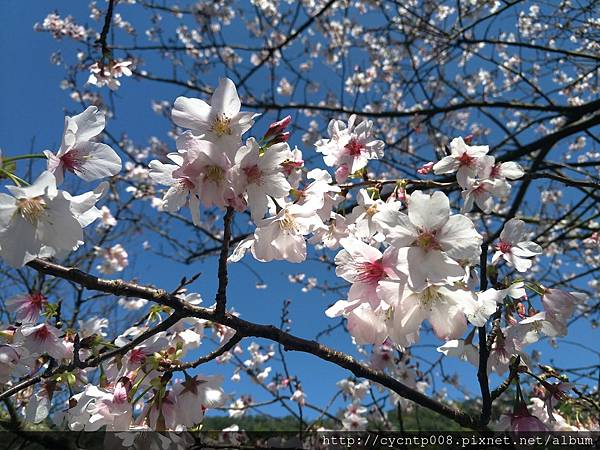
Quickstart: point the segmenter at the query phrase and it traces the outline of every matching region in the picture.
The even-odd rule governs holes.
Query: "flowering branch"
[[[389,388],[402,397],[428,408],[451,419],[466,428],[479,429],[485,428],[485,424],[481,424],[465,413],[445,405],[409,387],[381,371],[374,370],[356,360],[350,356],[313,341],[306,340],[292,335],[272,326],[256,324],[249,322],[227,313],[221,316],[214,310],[190,305],[166,291],[119,280],[111,280],[101,279],[84,272],[39,259],[35,259],[27,265],[42,273],[58,277],[80,284],[88,289],[100,291],[116,295],[143,298],[175,309],[178,319],[182,317],[195,317],[220,323],[235,330],[245,336],[262,337],[282,344],[286,350],[308,353],[347,369],[357,376],[366,378]],[[42,379],[41,375],[17,385],[0,394],[0,400],[11,396],[23,389],[36,383]],[[103,354],[100,359],[107,359]]]

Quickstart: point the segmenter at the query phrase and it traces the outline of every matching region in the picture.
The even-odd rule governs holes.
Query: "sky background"
[[[72,58],[73,49],[82,47],[68,40],[57,42],[49,34],[35,32],[33,26],[55,8],[63,15],[71,14],[81,23],[100,29],[100,25],[88,18],[89,11],[87,1],[3,0],[0,5],[3,25],[0,29],[0,55],[2,99],[0,103],[0,148],[5,156],[48,150],[57,151],[63,128],[65,110],[72,112],[80,109],[59,86],[64,74],[63,69],[50,63],[50,55],[59,49]],[[244,260],[264,278],[268,285],[266,290],[256,290],[256,277],[242,264],[230,265],[229,303],[247,320],[278,324],[282,301],[289,297],[292,301],[290,316],[293,320],[293,333],[303,337],[312,338],[329,324],[335,323],[324,316],[325,309],[338,299],[314,290],[304,294],[298,285],[291,285],[287,280],[288,274],[304,272],[309,276],[333,279],[323,266],[314,264],[296,265],[288,263],[260,264],[248,257]],[[151,110],[151,99],[172,101],[183,93],[182,89],[149,82],[141,83],[132,79],[122,79],[122,87],[115,95],[117,115],[108,121],[107,127],[115,136],[124,131],[137,142],[147,142],[150,132],[175,147],[165,134],[172,126]],[[176,286],[182,275],[191,275],[200,271],[204,273],[191,289],[202,294],[206,306],[210,305],[216,289],[216,259],[187,268],[147,253],[140,253],[138,248],[128,248],[133,264],[119,276],[127,279],[136,276],[142,281],[168,289]],[[333,392],[334,383],[350,373],[308,355],[294,354],[289,356],[290,373],[300,375],[308,401],[323,405]],[[226,392],[251,393],[258,402],[270,398],[259,392],[243,375],[241,383],[230,383],[231,367],[223,368],[211,362],[200,371],[205,374],[224,373]],[[564,343],[558,351],[545,344],[537,345],[545,362],[553,362],[558,366],[578,365],[585,350],[572,351],[570,344]],[[467,389],[477,395],[476,368],[449,358],[445,365],[447,373],[457,372]],[[567,340],[590,343],[598,339],[598,332],[582,322],[571,329]],[[351,350],[350,337],[339,333],[323,341],[338,350]],[[435,360],[438,355],[434,349],[422,348],[417,353],[430,360]],[[420,345],[442,345],[433,336],[423,334]],[[125,18],[135,23],[137,8],[129,8]],[[282,414],[281,407],[273,406],[263,410],[273,414]],[[258,123],[256,133],[261,133],[267,124]],[[594,363],[594,355],[585,354],[585,360]],[[491,384],[494,388],[501,380],[493,376]],[[433,375],[439,380],[440,374],[436,369]],[[247,339],[243,342],[245,348],[252,341]],[[297,137],[291,144],[301,144]],[[455,397],[457,392],[449,392],[450,397]],[[273,373],[280,368],[276,364]]]

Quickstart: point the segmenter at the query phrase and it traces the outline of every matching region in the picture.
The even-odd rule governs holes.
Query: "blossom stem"
[[[4,175],[10,179],[18,186],[24,185],[28,186],[29,184],[28,182],[24,180],[10,172],[4,169],[0,168],[0,173]]]
[[[35,153],[31,154],[19,155],[10,157],[2,158],[2,161],[6,162],[10,162],[19,160],[30,159],[47,159],[46,155],[42,153]]]

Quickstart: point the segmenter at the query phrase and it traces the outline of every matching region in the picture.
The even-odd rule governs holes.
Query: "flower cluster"
[[[508,218],[496,234],[478,233],[473,218],[494,211],[494,201],[510,194],[510,181],[524,176],[524,170],[515,162],[496,163],[487,146],[472,146],[460,137],[450,141],[450,155],[415,170],[420,175],[456,175],[456,183],[438,182],[439,187],[461,186],[463,205],[460,209],[443,190],[429,192],[421,180],[375,180],[366,168],[370,161],[383,158],[385,142],[376,138],[373,122],[350,116],[347,123],[333,119],[328,126],[329,137],[315,141],[327,169],[305,170],[302,152],[288,146],[290,115],[270,125],[262,137],[244,137],[258,115],[244,110],[233,81],[221,79],[209,102],[179,96],[172,110],[173,123],[184,129],[176,136],[176,151],[151,161],[148,168],[128,164],[125,179],[148,181],[167,187],[159,200],[154,185],[127,188],[138,198],[151,198],[156,209],[173,213],[188,206],[194,225],[202,226],[201,210],[227,210],[227,217],[246,211],[254,226],[244,239],[240,239],[227,261],[237,262],[249,251],[257,261],[305,262],[310,244],[323,252],[335,251],[335,274],[348,285],[347,295],[324,311],[329,318],[342,317],[360,352],[363,345],[374,345],[370,361],[375,370],[386,371],[415,391],[426,392],[427,378],[410,359],[410,347],[418,342],[426,321],[442,344],[437,352],[480,366],[480,345],[488,346],[487,371],[503,374],[518,360],[526,371],[533,364],[523,349],[543,337],[565,336],[569,320],[586,297],[546,287],[525,277],[543,251],[520,218]],[[182,359],[201,344],[206,329],[213,329],[212,339],[225,346],[233,337],[234,329],[189,317],[154,332],[148,331],[162,323],[167,306],[150,306],[145,318],[108,342],[109,319],[95,316],[79,321],[79,330],[63,330],[57,318],[60,302],[52,303],[45,292],[30,291],[6,302],[17,324],[2,332],[0,347],[0,379],[6,382],[19,375],[58,366],[67,368],[29,397],[25,415],[37,424],[47,417],[59,384],[67,384],[71,398],[63,408],[64,423],[72,430],[189,429],[202,422],[206,409],[226,404],[221,377],[190,376]],[[56,154],[46,150],[47,168],[31,186],[9,173],[17,185],[6,187],[11,195],[0,193],[0,258],[18,268],[37,258],[63,257],[83,244],[83,229],[99,218],[98,233],[108,232],[119,223],[107,207],[96,207],[108,185],[105,181],[92,191],[75,196],[57,188],[70,172],[87,183],[120,174],[122,161],[111,147],[96,140],[105,128],[105,114],[92,105],[79,115],[66,117],[62,143]],[[215,357],[219,363],[239,360],[231,381],[239,381],[243,372],[276,396],[285,389],[300,409],[309,403],[299,380],[287,373],[273,375],[269,362],[276,357],[274,346],[265,348],[254,342],[247,348],[250,358],[241,360],[242,348],[234,341],[229,351]],[[345,430],[364,430],[373,417],[363,400],[372,385],[344,379],[337,387],[349,404],[338,416]],[[541,416],[539,401],[528,409],[522,400],[498,426],[518,430],[540,430],[546,427],[529,410]],[[101,243],[94,255],[102,259],[96,270],[106,274],[123,271],[130,261],[123,245]],[[544,410],[551,419],[556,402],[571,386],[545,384]],[[126,63],[95,76],[93,83],[119,86],[116,77],[130,73]],[[230,402],[229,415],[238,418],[254,404],[251,397],[244,396]],[[192,309],[201,302],[200,296],[180,289],[171,294]],[[148,307],[145,299],[123,297],[117,303],[128,312]],[[473,343],[477,327],[484,332],[491,318],[495,319],[491,341]],[[91,370],[80,361],[95,361],[101,370],[100,383],[91,382]],[[540,307],[535,309],[527,291],[540,296]],[[311,277],[306,291],[318,283]],[[302,282],[304,273],[291,278]],[[404,407],[399,396],[392,401]],[[480,211],[469,215],[475,204]],[[183,379],[172,376],[181,370]]]

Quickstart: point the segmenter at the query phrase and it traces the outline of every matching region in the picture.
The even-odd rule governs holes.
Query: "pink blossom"
[[[105,114],[95,106],[90,106],[84,112],[72,117],[65,117],[65,126],[61,146],[56,155],[46,149],[44,153],[48,159],[48,170],[55,175],[57,184],[62,183],[65,171],[72,172],[87,182],[115,175],[121,170],[121,160],[115,151],[108,145],[90,140],[101,134],[105,127]]]
[[[357,119],[356,115],[351,115],[347,124],[339,120],[334,120],[330,121],[328,128],[330,139],[322,139],[316,142],[316,150],[324,155],[324,161],[327,166],[334,167],[338,167],[345,164],[351,174],[367,166],[368,160],[375,159],[379,159],[383,157],[384,142],[373,137],[372,127],[374,123],[366,120],[356,123]]]
[[[430,173],[433,170],[434,164],[433,162],[428,162],[418,169],[417,168],[417,173],[422,175],[426,175]]]
[[[434,173],[437,175],[457,172],[457,181],[461,187],[466,188],[471,184],[477,173],[478,165],[478,160],[490,151],[488,146],[473,146],[467,145],[463,139],[460,137],[452,140],[450,144],[451,155],[445,157],[433,166]]]
[[[34,323],[36,322],[47,303],[46,297],[42,294],[37,292],[16,296],[6,301],[6,306],[9,311],[15,313],[17,321],[24,323]]]
[[[509,266],[515,267],[518,272],[524,272],[530,268],[533,263],[531,258],[542,253],[541,247],[537,244],[526,239],[525,223],[518,219],[513,218],[506,223],[500,235],[500,240],[496,246],[496,251],[492,259],[492,264],[495,264],[502,257]]]

